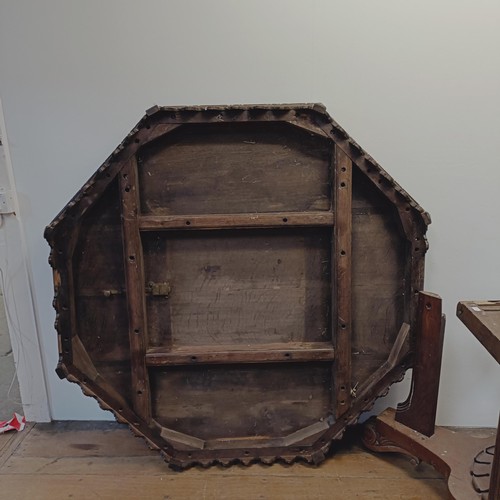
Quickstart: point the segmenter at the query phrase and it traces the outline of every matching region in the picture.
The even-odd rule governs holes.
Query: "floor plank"
[[[2,494],[4,498],[17,499],[35,498],[66,499],[134,499],[138,498],[159,499],[211,499],[215,500],[230,499],[254,499],[287,500],[296,498],[305,499],[346,499],[357,498],[389,500],[396,499],[443,499],[445,494],[437,479],[422,481],[407,479],[337,478],[330,481],[317,481],[296,477],[266,476],[227,476],[207,477],[201,472],[195,477],[181,474],[176,476],[158,476],[148,477],[143,475],[123,476],[44,475],[2,476]]]
[[[17,449],[21,444],[23,440],[27,438],[34,427],[34,424],[26,423],[24,431],[20,432],[11,432],[4,433],[0,435],[0,470],[3,465],[11,456]]]
[[[446,498],[446,483],[430,466],[423,464],[415,468],[407,458],[399,455],[376,455],[363,450],[355,433],[344,442],[335,445],[335,451],[319,468],[300,463],[291,465],[277,464],[270,466],[256,464],[246,467],[239,465],[228,467],[217,466],[205,469],[195,467],[183,472],[177,472],[169,468],[156,453],[148,449],[143,441],[133,437],[126,427],[112,422],[65,422],[49,424],[39,424],[10,438],[9,444],[3,446],[0,438],[0,479],[0,498],[19,499],[31,498],[42,499],[91,499],[95,498],[114,499],[132,499],[136,498],[171,499],[197,498],[204,499],[345,499],[356,498],[379,499],[423,499],[430,500]]]
[[[296,464],[290,465],[276,464],[271,467],[260,464],[254,464],[247,467],[238,464],[228,468],[217,466],[206,469],[192,468],[180,474],[191,478],[201,474],[207,477],[218,476],[262,476],[301,477],[323,479],[356,477],[398,479],[438,479],[442,477],[430,467],[423,464],[415,468],[407,458],[399,456],[382,457],[358,450],[336,454],[320,467],[315,467],[304,464]],[[11,474],[71,474],[100,475],[115,474],[118,469],[124,475],[144,472],[151,476],[178,476],[180,473],[167,467],[156,454],[152,456],[114,457],[90,456],[66,457],[27,457],[19,454],[12,456],[0,471],[0,475]]]

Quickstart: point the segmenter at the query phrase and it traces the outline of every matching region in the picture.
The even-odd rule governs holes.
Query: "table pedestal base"
[[[479,432],[460,433],[439,426],[435,428],[435,432],[429,437],[410,428],[396,420],[396,410],[389,408],[380,415],[368,421],[365,426],[364,445],[369,449],[376,452],[399,452],[410,456],[415,463],[422,461],[429,463],[448,479],[448,488],[451,496],[457,500],[470,500],[476,498],[488,498],[488,486],[490,482],[489,470],[493,461],[493,447],[495,443],[495,436],[481,436]]]

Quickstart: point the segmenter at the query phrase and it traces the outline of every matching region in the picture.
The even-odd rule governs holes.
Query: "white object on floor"
[[[18,413],[14,413],[14,416],[10,420],[6,421],[0,421],[0,434],[13,430],[22,431],[25,427],[26,422],[26,418]]]

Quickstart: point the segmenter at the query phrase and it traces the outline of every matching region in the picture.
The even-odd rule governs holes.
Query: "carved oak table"
[[[198,465],[285,461],[321,462],[333,441],[413,366],[413,348],[421,334],[416,318],[434,298],[423,293],[428,213],[317,104],[163,107],[153,106],[44,232],[52,248],[50,260],[54,270],[54,302],[60,354],[57,374],[77,384],[160,453],[172,467],[183,468]]]

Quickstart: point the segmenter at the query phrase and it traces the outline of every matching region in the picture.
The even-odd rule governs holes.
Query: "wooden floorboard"
[[[217,466],[206,469],[196,467],[183,472],[175,472],[162,461],[157,453],[149,450],[143,441],[134,437],[126,427],[110,422],[65,422],[33,425],[20,434],[0,435],[0,498],[13,499],[98,499],[220,499],[348,499],[355,498],[378,499],[422,499],[429,500],[446,498],[445,481],[428,465],[413,466],[407,458],[399,455],[376,455],[363,450],[355,433],[343,443],[336,444],[334,451],[319,468],[298,463],[288,466],[283,464],[222,467]]]

